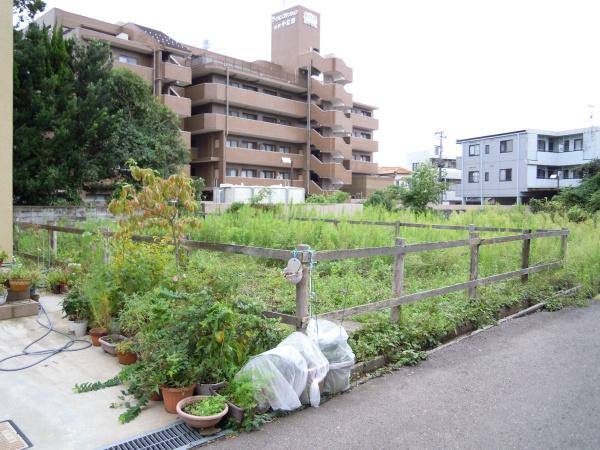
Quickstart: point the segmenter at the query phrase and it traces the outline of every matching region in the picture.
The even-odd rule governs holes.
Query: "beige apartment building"
[[[360,198],[391,183],[389,178],[380,176],[372,155],[379,150],[373,133],[378,129],[378,121],[374,116],[375,107],[355,101],[345,86],[353,81],[353,70],[340,58],[320,53],[320,15],[302,6],[296,6],[271,15],[271,61],[248,62],[189,45],[179,43],[160,31],[132,23],[112,24],[55,9],[46,13],[37,21],[49,26],[62,25],[66,36],[73,36],[85,40],[96,39],[108,42],[112,50],[114,67],[128,68],[148,81],[161,102],[173,110],[181,119],[182,138],[191,152],[190,175],[205,178],[209,199],[214,188],[222,184],[265,186],[280,184],[304,187],[309,194],[319,194],[334,190],[344,190]]]

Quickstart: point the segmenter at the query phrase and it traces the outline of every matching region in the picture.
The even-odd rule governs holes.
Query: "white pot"
[[[84,320],[82,321],[74,321],[73,324],[73,330],[76,337],[82,337],[86,335],[87,333],[88,320]]]
[[[68,328],[70,332],[74,332],[74,325],[75,321],[73,320],[68,320]]]
[[[8,293],[6,290],[4,293],[0,293],[0,305],[4,304],[5,303],[7,299]]]

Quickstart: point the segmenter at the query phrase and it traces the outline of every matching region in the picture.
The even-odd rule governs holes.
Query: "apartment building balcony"
[[[311,132],[311,145],[318,149],[323,153],[328,153],[343,159],[352,159],[352,146],[343,139],[345,138],[337,137],[326,137],[317,132],[316,130],[312,129]]]
[[[251,186],[263,186],[267,187],[272,186],[290,186],[289,180],[279,179],[261,178],[251,177],[253,178],[245,177],[238,177],[226,176],[224,182],[226,184],[240,185]],[[291,182],[293,187],[303,187],[303,181],[300,179],[295,179]]]
[[[160,64],[160,76],[165,82],[170,83],[176,83],[180,85],[187,85],[191,84],[192,78],[192,74],[191,67],[163,61]]]
[[[127,69],[133,72],[142,78],[146,81],[151,84],[153,83],[153,68],[135,64],[131,64],[114,60],[112,64],[113,68],[117,69]]]
[[[172,95],[163,94],[159,97],[161,103],[169,108],[176,114],[181,118],[189,117],[191,114],[191,101],[189,98]]]
[[[191,147],[191,133],[187,131],[181,130],[180,131],[180,136],[186,148],[190,149]]]
[[[313,155],[311,155],[310,162],[310,169],[317,174],[320,178],[329,179],[338,184],[352,184],[352,173],[344,167],[342,163],[328,162],[323,162]]]
[[[228,125],[228,133],[243,136],[294,143],[302,143],[306,142],[306,128],[289,126],[254,120],[230,116],[226,122],[226,115],[213,113],[206,113],[194,115],[185,119],[185,129],[193,134],[199,134],[217,131],[224,131]]]
[[[552,166],[568,166],[584,164],[587,161],[583,159],[584,153],[583,151],[579,150],[575,151],[557,153],[536,151],[536,160],[530,160],[530,162],[534,162],[539,165]]]
[[[316,122],[319,126],[331,128],[333,130],[337,132],[344,132],[351,133],[352,129],[352,121],[344,112],[337,110],[324,110],[314,103],[311,106],[311,121]]]
[[[354,112],[351,116],[351,121],[353,126],[359,128],[371,130],[379,130],[379,123],[377,118],[371,117],[359,114],[354,114]]]
[[[298,118],[306,117],[306,103],[240,88],[229,86],[229,102],[230,106],[245,108]],[[186,97],[190,98],[193,106],[211,103],[225,104],[227,99],[227,87],[225,84],[213,83],[205,83],[192,86],[186,88]]]
[[[300,68],[308,68],[310,65],[319,72],[330,77],[337,83],[345,84],[352,82],[353,74],[352,68],[348,67],[342,59],[334,56],[324,56],[314,51],[306,53],[299,56]]]
[[[576,179],[572,178],[566,179],[561,178],[560,180],[547,178],[530,178],[527,183],[527,189],[540,189],[555,190],[559,188],[561,189],[567,187],[576,187],[581,183],[581,179]]]
[[[290,164],[282,162],[282,157],[290,158],[294,169],[299,169],[304,168],[304,155],[300,154],[284,153],[265,151],[250,149],[226,147],[225,152],[227,163],[233,163],[274,168],[287,169],[291,168]]]
[[[323,83],[316,79],[311,79],[311,93],[317,96],[321,99],[330,102],[335,106],[343,106],[347,108],[351,108],[353,102],[352,99],[352,95],[346,91],[342,85],[335,83]]]
[[[344,160],[344,166],[352,172],[354,173],[369,174],[378,174],[378,164],[374,162],[370,162],[351,159],[349,160]]]
[[[363,151],[368,152],[378,152],[378,141],[370,139],[361,138],[352,136],[351,139],[351,148],[355,150]]]

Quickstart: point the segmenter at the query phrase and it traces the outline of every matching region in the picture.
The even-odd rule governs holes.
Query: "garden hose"
[[[42,357],[42,358],[30,364],[13,368],[4,368],[0,367],[0,371],[5,372],[9,372],[18,371],[33,367],[58,354],[64,352],[70,352],[82,350],[91,347],[91,343],[85,340],[79,339],[75,339],[68,334],[55,330],[51,321],[46,311],[40,302],[38,314],[36,320],[39,325],[47,329],[47,332],[29,344],[19,353],[0,359],[0,365],[9,360],[22,357]],[[27,351],[30,347],[47,337],[52,332],[59,334],[69,339],[63,346],[53,349],[33,351]],[[78,348],[71,348],[77,341],[86,344]],[[47,324],[42,323],[40,319],[42,312],[46,319]]]

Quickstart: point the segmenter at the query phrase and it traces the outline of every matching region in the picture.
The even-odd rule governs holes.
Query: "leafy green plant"
[[[348,201],[350,197],[349,193],[341,191],[335,191],[330,194],[326,195],[311,195],[306,198],[305,202],[311,204],[331,204],[344,203]]]
[[[118,375],[108,380],[103,382],[98,381],[96,382],[87,382],[79,384],[75,384],[72,390],[76,393],[82,393],[95,391],[119,385],[122,383]]]
[[[0,250],[0,263],[8,260],[9,256],[7,252],[3,250]]]
[[[116,351],[121,354],[135,353],[135,344],[133,340],[131,339],[124,339],[116,345]]]
[[[59,267],[55,267],[50,269],[46,275],[46,279],[49,286],[54,289],[60,285],[68,285],[71,280],[71,276],[69,272],[65,269]]]
[[[255,394],[258,388],[253,381],[251,374],[247,373],[244,373],[233,378],[233,379],[223,391],[222,395],[227,398],[230,402],[243,409],[251,410],[255,408],[258,404],[255,398]]]
[[[223,411],[225,407],[226,403],[225,397],[218,395],[210,396],[195,402],[189,404],[184,407],[185,412],[192,415],[205,417],[215,415]]]
[[[62,301],[62,308],[64,316],[69,318],[71,320],[75,320],[77,321],[89,319],[91,316],[90,304],[88,300],[82,293],[78,286],[69,291],[69,292]]]

